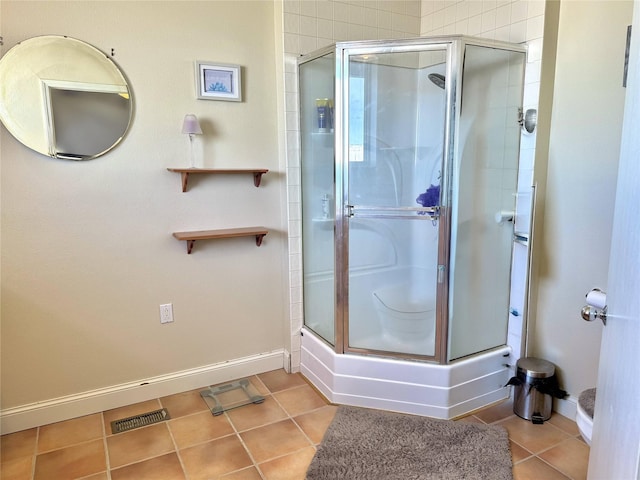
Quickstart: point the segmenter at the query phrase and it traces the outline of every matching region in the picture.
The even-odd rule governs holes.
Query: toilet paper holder
[[[589,322],[600,319],[606,327],[607,316],[606,293],[596,288],[586,294],[587,305],[584,306],[581,311],[581,315],[584,320]]]

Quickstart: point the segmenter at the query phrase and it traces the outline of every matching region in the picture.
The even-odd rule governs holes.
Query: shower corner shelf
[[[182,192],[187,192],[188,179],[190,174],[242,174],[249,173],[253,174],[254,184],[257,188],[260,186],[262,175],[267,173],[269,169],[220,169],[198,168],[167,168],[168,171],[182,174],[181,175],[182,185]]]
[[[204,240],[228,238],[255,236],[256,242],[256,246],[261,246],[264,237],[268,234],[268,230],[263,227],[259,226],[257,227],[249,227],[226,229],[222,229],[199,231],[173,232],[173,236],[178,240],[187,242],[187,254],[191,254],[195,241],[200,240]]]

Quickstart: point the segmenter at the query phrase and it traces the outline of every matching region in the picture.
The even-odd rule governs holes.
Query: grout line
[[[40,432],[40,426],[38,426],[36,431],[36,435],[34,449],[32,458],[32,462],[31,479],[35,479],[36,467],[38,452],[38,448]]]
[[[107,440],[105,420],[104,416],[104,412],[100,412],[100,420],[102,433],[102,437],[105,455],[105,464],[106,468],[107,480],[111,480],[111,473],[110,460]]]
[[[235,435],[245,450],[252,463],[252,464],[260,476],[261,479],[266,480],[265,474],[263,474],[250,450],[244,441],[239,431],[228,414],[228,411],[222,411],[225,417],[232,428]],[[266,401],[266,395],[264,395]]]
[[[168,431],[169,435],[174,446],[174,449],[180,465],[185,478],[189,478],[187,471],[181,456],[180,451],[169,424],[169,420],[165,420],[166,427]],[[161,406],[163,408],[167,408],[168,412],[168,407]],[[180,418],[185,418],[183,417],[177,417]],[[161,404],[163,403],[159,400]]]

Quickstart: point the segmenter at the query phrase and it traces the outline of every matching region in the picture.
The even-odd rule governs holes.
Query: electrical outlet
[[[172,304],[170,303],[168,304],[164,304],[160,305],[160,321],[162,324],[174,322]]]

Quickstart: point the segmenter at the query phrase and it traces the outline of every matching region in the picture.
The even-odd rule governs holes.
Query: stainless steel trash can
[[[534,423],[542,423],[551,417],[553,397],[547,392],[553,389],[557,385],[557,381],[555,377],[555,368],[554,364],[542,359],[531,357],[522,358],[517,361],[517,372],[516,377],[518,382],[514,384],[514,413],[523,419],[530,420]]]

